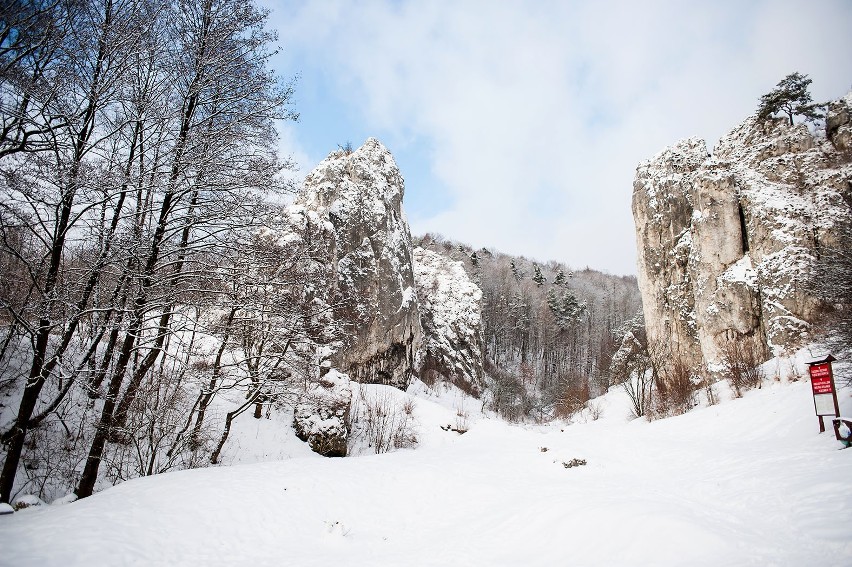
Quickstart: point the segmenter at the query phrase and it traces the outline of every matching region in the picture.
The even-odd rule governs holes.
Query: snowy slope
[[[278,462],[184,471],[129,481],[77,503],[26,510],[0,519],[0,565],[539,565],[852,565],[852,493],[849,489],[852,450],[844,450],[827,434],[819,435],[808,382],[772,383],[741,398],[659,422],[627,421],[627,398],[616,389],[600,400],[605,417],[582,425],[514,426],[478,415],[464,436],[437,427],[455,412],[445,399],[416,399],[422,442],[419,449],[348,459],[294,458]],[[852,414],[850,391],[842,391],[842,412]],[[567,468],[561,463],[584,458],[588,465]],[[408,394],[426,393],[414,387]]]

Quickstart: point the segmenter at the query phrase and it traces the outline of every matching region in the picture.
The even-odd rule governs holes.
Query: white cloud
[[[452,206],[428,219],[408,210],[415,231],[436,231],[477,246],[488,245],[510,252],[624,273],[635,271],[635,248],[630,203],[635,165],[681,138],[699,134],[710,144],[754,109],[758,97],[793,69],[812,75],[815,99],[841,95],[852,79],[852,5],[842,1],[796,2],[463,2],[446,0],[426,2],[313,2],[276,15],[283,43],[305,58],[301,64],[322,67],[334,87],[346,92],[372,130],[401,138],[414,135],[430,142],[433,175],[453,194]]]

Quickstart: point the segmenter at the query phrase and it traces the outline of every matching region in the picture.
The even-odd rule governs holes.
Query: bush
[[[395,400],[393,393],[385,389],[371,395],[367,395],[367,390],[362,385],[359,389],[359,396],[354,399],[350,413],[350,430],[354,432],[350,439],[350,445],[363,438],[369,447],[377,454],[385,453],[396,449],[412,447],[417,444],[417,423],[413,414],[415,407],[413,400],[409,399],[402,403]]]
[[[722,361],[736,397],[741,397],[744,391],[761,386],[763,378],[763,373],[760,365],[762,361],[758,351],[752,344],[744,340],[736,340],[728,343],[722,351]]]
[[[659,418],[683,414],[695,405],[695,396],[696,386],[692,379],[692,371],[685,363],[682,358],[676,356],[671,359],[670,365],[663,376],[657,380],[656,394],[653,401],[653,418]]]
[[[459,405],[456,409],[456,414],[455,427],[452,429],[460,434],[466,433],[469,429],[469,416],[468,412],[464,410],[463,405]]]
[[[561,390],[557,396],[555,406],[556,416],[562,418],[569,418],[573,416],[584,408],[590,399],[590,393],[588,383],[584,381],[579,375],[572,375],[560,381]]]
[[[852,353],[852,219],[837,219],[832,230],[834,242],[821,248],[821,253],[809,276],[807,283],[808,292],[823,302],[823,310],[819,317],[820,323],[815,327],[820,339],[833,353],[838,359],[848,359]],[[841,367],[834,379],[841,383],[852,387],[852,372]],[[852,185],[843,197],[852,208]]]
[[[512,422],[520,421],[534,409],[534,403],[520,379],[499,368],[486,357],[485,362],[485,370],[490,379],[489,389],[490,393],[489,408],[505,420]]]

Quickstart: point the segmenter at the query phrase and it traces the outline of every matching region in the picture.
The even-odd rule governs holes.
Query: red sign
[[[833,391],[830,377],[822,377],[818,378],[811,378],[813,393],[814,395],[823,394],[831,394]]]
[[[823,416],[839,416],[839,409],[836,394],[834,387],[831,367],[831,363],[837,359],[829,354],[825,358],[808,363],[813,395],[815,410],[819,419],[820,431],[821,433],[825,431],[825,426]],[[837,439],[841,439],[839,432],[836,430]]]
[[[829,377],[831,373],[830,364],[828,363],[822,363],[810,366],[809,370],[811,378]]]
[[[832,385],[830,363],[823,363],[810,366],[810,373],[813,392],[814,395],[821,394],[831,394],[833,391]]]

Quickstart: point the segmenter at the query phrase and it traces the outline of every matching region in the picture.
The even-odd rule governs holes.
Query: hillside
[[[482,327],[485,369],[488,376],[486,398],[491,408],[508,420],[543,419],[568,415],[580,408],[590,398],[604,393],[610,385],[609,364],[621,334],[620,328],[634,319],[642,307],[636,277],[607,274],[587,267],[579,270],[558,261],[543,262],[486,248],[476,250],[465,244],[430,233],[414,239],[416,245],[457,262],[482,291]]]
[[[780,381],[735,399],[660,421],[629,420],[625,394],[616,388],[598,401],[603,416],[541,426],[517,426],[471,413],[470,430],[462,436],[439,427],[455,418],[457,398],[448,395],[421,397],[426,390],[411,389],[422,446],[417,450],[348,459],[323,459],[311,453],[272,463],[184,471],[129,481],[78,503],[27,509],[12,516],[0,516],[0,563],[19,565],[161,564],[423,565],[789,565],[844,564],[852,560],[847,528],[852,519],[852,499],[843,481],[852,458],[830,435],[818,435],[808,383]],[[850,391],[842,390],[842,412],[852,413]],[[567,468],[573,458],[587,463]]]

